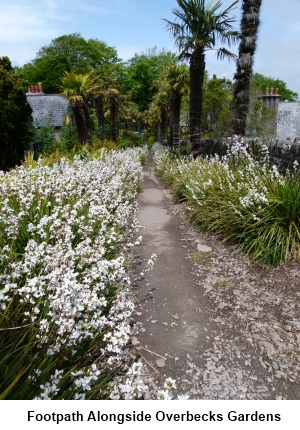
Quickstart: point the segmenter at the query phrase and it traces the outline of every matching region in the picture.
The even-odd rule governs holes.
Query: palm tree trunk
[[[175,92],[173,97],[173,101],[172,105],[173,109],[172,118],[172,123],[171,128],[173,131],[173,145],[174,149],[176,149],[180,147],[180,117],[181,103],[182,95]]]
[[[168,142],[167,137],[167,110],[164,108],[163,107],[161,111],[161,115],[160,134],[160,143],[165,146],[167,146]]]
[[[170,131],[170,146],[172,149],[174,144],[173,133],[173,120],[174,102],[174,97],[175,95],[173,91],[171,91],[169,98],[170,107],[169,111]]]
[[[93,131],[93,127],[88,104],[87,100],[84,100],[83,104],[83,108],[84,112],[86,126],[87,138],[86,142],[92,143]]]
[[[155,122],[155,133],[156,141],[159,142],[160,140],[160,124],[159,122]]]
[[[72,104],[76,125],[78,138],[79,143],[83,144],[87,142],[88,140],[88,133],[86,121],[86,117],[84,103],[82,100]]]
[[[110,107],[111,125],[111,139],[116,143],[119,132],[118,134],[118,130],[119,112],[118,105],[115,101],[111,101],[110,103]]]
[[[106,140],[105,139],[105,124],[104,109],[103,98],[102,96],[98,96],[94,98],[95,102],[96,112],[98,122],[99,134],[99,139],[102,141]]]
[[[253,70],[253,59],[256,48],[256,46],[259,24],[260,24],[259,15],[262,0],[243,0],[242,8],[241,31],[241,39],[239,49],[239,59],[237,62],[237,71],[234,76],[235,81],[234,90],[234,99],[232,128],[233,134],[241,137],[245,135],[250,104],[250,90],[251,78]]]
[[[200,153],[201,133],[202,106],[203,96],[203,88],[205,65],[205,55],[202,49],[198,49],[193,52],[190,59],[190,137],[191,147],[190,154],[195,158]]]

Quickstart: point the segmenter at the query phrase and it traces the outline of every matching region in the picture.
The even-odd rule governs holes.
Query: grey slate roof
[[[26,93],[27,100],[31,107],[33,112],[32,111],[33,122],[36,127],[39,127],[43,125],[48,124],[58,127],[62,127],[67,113],[72,114],[72,109],[67,100],[58,94]]]

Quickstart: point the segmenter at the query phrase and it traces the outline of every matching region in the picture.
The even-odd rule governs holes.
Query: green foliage
[[[91,142],[93,132],[92,123],[88,102],[88,98],[95,96],[99,90],[99,86],[92,71],[83,74],[74,72],[69,72],[65,71],[60,79],[61,83],[59,87],[62,96],[67,99],[72,106],[75,118],[78,138],[79,142],[82,143]]]
[[[294,170],[292,174],[288,174],[284,177],[279,174],[275,166],[262,165],[250,159],[246,160],[240,159],[232,164],[230,160],[210,159],[198,159],[190,163],[187,158],[177,158],[166,151],[162,154],[156,153],[155,158],[157,171],[160,177],[171,190],[177,201],[186,201],[187,215],[193,223],[201,226],[203,231],[220,234],[228,241],[234,243],[240,243],[241,247],[251,254],[254,260],[274,265],[293,259],[300,260],[300,176],[298,171]]]
[[[94,136],[92,146],[89,146],[89,150],[93,156],[99,153],[99,149],[100,150],[104,148],[108,150],[113,150],[118,151],[122,148],[119,147],[121,146],[116,143],[110,140],[106,139],[103,141]]]
[[[140,111],[145,111],[149,106],[156,91],[154,83],[155,80],[159,79],[159,72],[171,62],[175,62],[176,57],[175,54],[169,51],[156,52],[156,47],[141,54],[137,54],[127,62],[125,66],[124,85],[124,91],[131,91],[132,95],[132,101],[138,105]]]
[[[179,155],[183,156],[187,156],[191,148],[191,146],[189,145],[183,145],[178,148],[178,151]]]
[[[228,13],[233,11],[238,1],[234,1],[229,7],[222,11],[219,10],[222,5],[221,1],[205,3],[205,0],[176,0],[178,8],[174,8],[172,12],[175,16],[174,23],[164,18],[167,28],[173,36],[180,52],[180,58],[185,58],[190,59],[192,55],[195,51],[203,52],[208,50],[217,49],[217,55],[221,59],[228,57],[235,58],[235,56],[224,48],[217,48],[217,44],[227,42],[229,47],[237,41],[238,34],[234,29],[232,25],[237,19]]]
[[[69,151],[73,148],[77,146],[78,146],[78,140],[76,127],[74,126],[73,126],[66,125],[61,128],[61,145],[63,150],[65,151]]]
[[[201,264],[203,255],[203,253],[199,252],[192,252],[191,255],[191,260],[192,262],[197,264]]]
[[[247,136],[259,137],[262,136],[272,135],[276,129],[276,123],[277,117],[276,112],[270,109],[258,100],[254,100],[250,106],[249,117],[247,127]]]
[[[286,101],[284,100],[295,101],[298,99],[298,94],[295,92],[287,88],[287,84],[280,79],[276,79],[271,77],[268,77],[258,73],[254,73],[252,80],[252,85],[255,91],[266,95],[266,88],[279,88],[280,101]]]
[[[32,118],[31,115],[32,110],[30,106],[27,102],[24,87],[28,83],[21,77],[16,75],[8,57],[2,57],[0,60],[0,142],[1,146],[0,157],[0,170],[7,170],[20,163],[24,156],[24,152],[28,147],[32,136],[31,131]]]
[[[128,130],[122,130],[120,135],[117,140],[117,143],[124,149],[125,149],[129,147],[142,146],[143,144],[143,139],[141,135],[132,131]]]
[[[58,55],[59,56],[44,57],[38,58],[29,63],[28,63],[21,67],[16,68],[16,73],[23,76],[31,85],[35,85],[39,82],[42,82],[43,86],[43,92],[48,94],[55,93],[59,92],[58,88],[58,84],[60,83],[59,79],[62,75],[64,71],[68,69],[68,63],[67,59],[63,57]]]
[[[56,147],[55,131],[55,127],[49,124],[45,124],[36,130],[34,138],[34,142],[37,146],[38,144],[39,152],[40,152],[45,155],[48,155],[55,151]]]
[[[269,193],[269,201],[267,205],[263,205],[259,212],[259,218],[252,225],[248,222],[245,234],[246,247],[253,253],[255,259],[259,259],[271,264],[277,264],[292,257],[300,260],[300,180],[299,171],[294,170],[292,174],[287,176],[284,180],[267,180],[267,184]]]
[[[102,65],[113,63],[120,61],[114,48],[109,46],[105,43],[96,39],[90,39],[86,40],[78,33],[68,35],[64,35],[52,40],[50,44],[41,48],[37,54],[35,59],[18,69],[18,74],[22,74],[28,80],[30,84],[34,85],[38,82],[43,82],[43,89],[45,93],[57,93],[60,82],[60,78],[65,71],[69,71],[76,69],[85,73],[87,68],[91,67],[96,68]]]
[[[232,115],[232,82],[229,80],[224,78],[220,79],[215,75],[213,75],[212,79],[208,79],[204,81],[203,100],[202,127],[203,135],[208,138],[213,138],[227,136],[231,135],[231,129],[230,127]]]
[[[150,146],[151,146],[157,141],[156,136],[150,135],[147,139],[147,145]]]
[[[56,140],[55,131],[55,127],[50,124],[45,124],[38,128],[32,127],[33,133],[33,137],[32,142],[35,148],[35,158],[40,155],[44,158],[49,156],[58,152],[58,159],[57,154],[52,156],[58,161],[60,157],[74,149],[74,150],[78,149],[79,145],[76,128],[75,126],[64,125],[60,130],[60,140]]]
[[[205,75],[205,56],[207,51],[211,50],[215,50],[218,58],[223,59],[225,58],[232,59],[237,57],[224,46],[225,44],[229,47],[238,41],[238,32],[234,30],[233,24],[237,19],[230,14],[238,2],[237,0],[224,10],[219,10],[222,5],[220,1],[210,2],[206,5],[205,0],[177,0],[178,8],[174,8],[172,12],[175,16],[174,22],[164,19],[168,29],[171,33],[180,52],[179,58],[189,60],[190,66],[190,102],[189,117],[190,139],[192,144],[192,148],[191,152],[194,157],[198,155],[200,151],[200,145],[202,133],[201,127],[202,123],[203,99],[203,86]],[[223,46],[218,48],[219,43]]]

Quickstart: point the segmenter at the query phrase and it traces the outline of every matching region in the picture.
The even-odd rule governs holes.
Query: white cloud
[[[18,42],[23,43],[34,38],[49,38],[54,32],[58,30],[58,23],[60,21],[55,18],[51,12],[52,8],[45,8],[43,4],[40,3],[36,8],[31,6],[26,2],[19,3],[15,2],[10,3],[6,2],[0,4],[1,27],[0,28],[0,42],[11,43]]]

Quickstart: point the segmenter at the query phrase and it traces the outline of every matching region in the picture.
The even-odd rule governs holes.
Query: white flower
[[[171,395],[169,390],[158,390],[157,393],[157,400],[172,400],[173,396]]]

